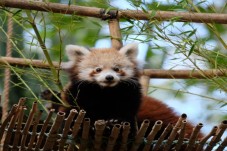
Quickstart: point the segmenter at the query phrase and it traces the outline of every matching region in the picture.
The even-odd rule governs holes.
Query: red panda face
[[[124,47],[119,50],[119,51],[111,48],[107,49],[93,49],[90,51],[87,49],[83,47],[72,45],[68,45],[66,48],[67,53],[69,58],[73,63],[71,63],[71,69],[74,73],[74,74],[78,76],[77,79],[94,83],[96,83],[103,87],[113,87],[117,85],[120,81],[127,81],[131,78],[135,76],[136,64],[135,66],[137,51],[137,45],[133,44]]]

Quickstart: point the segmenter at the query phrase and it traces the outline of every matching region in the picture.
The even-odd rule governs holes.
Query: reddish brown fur
[[[165,127],[170,123],[176,124],[180,116],[176,115],[173,110],[166,105],[160,101],[156,99],[147,96],[143,96],[142,101],[142,103],[140,109],[138,113],[138,120],[141,121],[145,119],[148,119],[153,123],[158,120],[162,120],[163,122],[163,127]],[[187,122],[185,136],[185,138],[189,138],[193,131],[193,127],[191,123]],[[203,136],[203,134],[199,133],[198,138],[202,138]]]

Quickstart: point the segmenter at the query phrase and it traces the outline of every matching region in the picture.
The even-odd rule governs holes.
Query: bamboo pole
[[[196,149],[195,146],[195,142],[200,131],[200,130],[203,126],[203,124],[201,123],[197,124],[199,125],[195,125],[197,126],[193,128],[193,131],[190,137],[189,141],[185,150],[188,151],[195,150]]]
[[[57,116],[51,128],[47,138],[45,144],[43,148],[43,150],[52,150],[56,141],[58,138],[58,132],[59,128],[60,128],[65,116],[65,113],[63,112],[59,112],[58,111]]]
[[[219,69],[199,70],[171,70],[153,69],[145,69],[140,71],[140,74],[151,78],[173,79],[192,79],[190,78],[203,79],[211,78],[222,77],[227,76],[227,70],[225,69]],[[41,60],[35,60],[18,58],[2,57],[0,57],[0,65],[5,65],[9,64],[13,66],[18,66],[29,67],[31,64],[33,67],[45,69],[50,69],[49,65],[43,61]],[[53,62],[55,68],[58,69],[63,69],[60,67],[58,62]],[[63,64],[65,63],[64,61]]]
[[[180,150],[183,143],[185,134],[187,121],[185,120],[183,120],[182,123],[180,132],[177,143],[175,147],[175,151],[179,151]]]
[[[34,147],[35,143],[34,143],[37,136],[37,130],[39,129],[37,129],[39,122],[41,118],[41,116],[43,112],[41,109],[40,112],[39,110],[33,123],[33,125],[31,135],[31,137],[29,141],[27,150],[31,150],[32,151],[33,147]]]
[[[90,118],[84,118],[83,125],[82,135],[80,143],[79,151],[86,151],[88,147],[89,132],[90,128]]]
[[[117,19],[111,19],[108,21],[109,27],[109,28],[111,39],[112,47],[118,50],[122,47],[122,40],[121,42],[122,38],[121,33],[119,22],[119,20]]]
[[[20,139],[18,138],[20,138],[22,133],[21,132],[23,119],[24,115],[24,111],[28,109],[24,107],[24,109],[23,107],[20,113],[16,129],[14,138],[12,151],[18,151],[18,147],[19,141]]]
[[[142,75],[140,78],[140,82],[142,86],[142,91],[143,95],[147,95],[149,87],[150,81],[150,77],[145,75]]]
[[[223,120],[225,121],[221,121],[223,122],[219,125],[217,130],[214,136],[211,140],[209,144],[205,150],[206,151],[211,151],[218,141],[220,141],[221,137],[227,128],[227,120]]]
[[[64,127],[62,136],[59,142],[59,149],[60,151],[64,151],[64,147],[67,137],[68,133],[70,129],[71,123],[72,123],[74,118],[78,113],[76,109],[72,109],[71,111],[70,109],[70,112],[66,120],[65,125]]]
[[[20,150],[23,151],[25,149],[25,145],[27,137],[27,136],[29,132],[28,132],[31,125],[36,112],[37,112],[37,106],[38,108],[37,102],[33,102],[33,104],[32,109],[31,109],[27,120],[23,130],[22,133],[21,143],[21,147]]]
[[[195,78],[202,79],[213,78],[222,76],[226,76],[227,74],[227,70],[225,69],[220,69],[200,70],[171,70],[153,69],[145,69],[140,73],[143,75],[149,76],[151,78],[157,78],[170,79],[174,78],[175,79],[180,79]]]
[[[171,131],[173,128],[173,124],[171,123],[169,123],[162,133],[157,142],[155,145],[153,150],[155,151],[159,150],[159,149],[161,146],[163,141],[166,137]]]
[[[181,128],[182,121],[185,120],[186,120],[187,116],[186,114],[182,114],[180,118],[178,120],[175,126],[174,126],[172,131],[171,132],[169,137],[168,138],[166,143],[164,147],[164,151],[168,151],[170,148],[172,143],[177,135],[178,130]]]
[[[130,123],[128,122],[124,122],[122,128],[123,129],[122,133],[122,137],[121,144],[119,151],[126,151],[127,150],[128,136],[130,132]]]
[[[149,151],[151,147],[152,143],[153,140],[158,132],[161,128],[163,123],[163,122],[159,120],[155,122],[154,126],[153,126],[151,131],[146,139],[147,141],[146,145],[144,147],[143,151]]]
[[[42,60],[28,59],[19,58],[5,57],[0,57],[0,65],[5,65],[7,66],[8,64],[13,66],[28,67],[31,65],[34,67],[39,68],[46,69],[50,69],[50,67],[48,63],[44,63],[46,62]],[[57,62],[53,62],[55,68],[59,69],[59,63]]]
[[[225,138],[219,146],[216,151],[223,151],[226,146],[227,148],[227,137],[225,137]]]
[[[86,112],[87,111],[81,110],[80,110],[78,115],[74,123],[72,132],[71,137],[73,138],[74,142],[76,138],[79,131],[81,125],[84,119]],[[75,144],[69,144],[69,146],[67,150],[68,151],[74,150],[75,146]]]
[[[196,151],[201,151],[202,150],[204,145],[207,141],[209,139],[213,136],[214,136],[218,128],[217,126],[214,126],[210,132],[208,133],[210,134],[208,134],[200,140],[200,141],[197,147]]]
[[[18,105],[16,104],[14,104],[11,109],[8,115],[4,121],[3,122],[1,126],[0,133],[0,140],[2,140],[4,132],[8,123],[10,122],[13,117],[17,112]]]
[[[135,137],[135,139],[132,146],[131,151],[137,151],[139,147],[140,146],[142,141],[143,141],[143,138],[149,126],[150,122],[149,120],[144,120],[140,127],[140,128]]]
[[[100,151],[101,149],[102,139],[104,131],[106,126],[106,122],[103,120],[97,120],[94,124],[95,128],[95,132],[94,143],[94,151]]]
[[[110,151],[114,150],[114,146],[119,135],[121,129],[121,125],[119,124],[115,124],[112,129],[111,133],[109,137],[106,149],[106,151]]]
[[[3,146],[3,150],[6,151],[10,150],[9,146],[10,142],[13,132],[13,130],[15,126],[16,121],[18,120],[18,115],[19,117],[21,110],[22,112],[22,108],[21,108],[17,109],[17,110],[10,122],[8,127],[6,131],[7,131],[4,142]]]
[[[119,10],[117,17],[118,18],[134,19],[141,20],[158,20],[162,21],[167,20],[167,21],[177,17],[179,22],[189,22],[208,23],[215,23],[226,24],[227,22],[227,14],[213,13],[206,13],[184,12],[162,11],[152,11],[144,12],[140,10]],[[0,6],[3,7],[7,7],[24,9],[41,11],[48,12],[67,14],[73,14],[82,16],[86,16],[99,18],[103,18],[101,12],[103,12],[101,8],[89,7],[72,5],[55,3],[45,2],[23,1],[1,0],[0,2]],[[153,15],[150,14],[155,14]]]
[[[48,127],[48,125],[55,110],[53,109],[51,109],[42,127],[41,131],[39,135],[35,149],[35,150],[39,150],[41,146],[41,144],[43,140],[45,133]]]

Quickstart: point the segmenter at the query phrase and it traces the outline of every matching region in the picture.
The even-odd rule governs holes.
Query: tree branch
[[[116,14],[116,18],[125,18],[129,19],[146,20],[158,20],[162,21],[166,20],[170,20],[177,17],[177,21],[182,22],[188,22],[209,23],[214,23],[227,24],[227,14],[213,13],[204,13],[184,12],[162,11],[152,11],[148,11],[147,13],[140,10],[119,10],[117,16]],[[56,3],[43,2],[25,1],[0,0],[0,6],[4,8],[5,7],[17,8],[24,9],[41,11],[58,13],[67,14],[73,14],[82,16],[86,16],[99,18],[103,18],[103,16],[103,15],[107,15],[109,14],[103,14],[103,9],[102,8],[90,7],[71,5],[62,4]],[[106,16],[104,18],[108,20],[108,16],[106,17]],[[150,15],[154,13],[156,15]],[[111,17],[111,15],[110,14],[109,17]]]

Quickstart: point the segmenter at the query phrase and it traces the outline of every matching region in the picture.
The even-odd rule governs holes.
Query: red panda
[[[70,61],[62,67],[68,71],[70,80],[69,84],[68,84],[60,95],[63,100],[74,106],[78,105],[80,108],[85,110],[87,115],[93,122],[99,119],[110,120],[115,119],[130,122],[132,128],[135,128],[135,116],[140,122],[148,118],[153,125],[158,120],[162,120],[164,129],[169,123],[176,123],[179,117],[179,116],[175,114],[173,110],[163,103],[153,98],[142,95],[141,88],[139,81],[139,71],[136,57],[137,55],[137,44],[129,44],[116,51],[114,48],[94,49],[96,48],[89,49],[75,45],[66,45],[66,52]],[[185,137],[189,138],[193,130],[193,126],[188,122],[186,130]],[[198,137],[202,137],[201,133]]]

